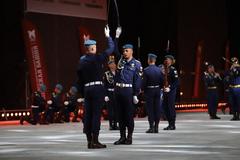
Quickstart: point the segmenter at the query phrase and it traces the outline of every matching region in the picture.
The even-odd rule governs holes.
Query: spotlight
[[[27,115],[25,114],[27,113],[23,112],[23,116]]]
[[[12,113],[10,114],[11,118],[14,114]]]
[[[183,92],[180,92],[180,95],[183,96]]]
[[[20,111],[18,115],[21,116],[22,114]]]
[[[18,113],[15,113],[15,116],[18,116]]]
[[[6,116],[9,117],[9,113],[7,113]]]
[[[5,117],[4,112],[3,114],[2,112],[1,117]]]
[[[28,117],[30,114],[30,112],[27,112]]]

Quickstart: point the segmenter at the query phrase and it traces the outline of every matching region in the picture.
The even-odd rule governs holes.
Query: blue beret
[[[62,91],[63,90],[63,86],[60,84],[58,84],[54,87]]]
[[[165,59],[168,58],[169,58],[174,61],[176,59],[171,55],[167,55],[166,54]]]
[[[149,53],[148,56],[149,59],[156,59],[157,57],[158,56],[152,53]]]
[[[84,43],[85,46],[96,45],[97,42],[94,40],[86,40]]]
[[[77,93],[78,91],[77,87],[73,86],[72,85],[71,90],[73,93]]]
[[[46,90],[46,85],[42,84],[40,86],[40,92],[45,92]]]
[[[125,44],[125,46],[124,44],[122,48],[125,49],[133,49],[133,45],[131,44]]]

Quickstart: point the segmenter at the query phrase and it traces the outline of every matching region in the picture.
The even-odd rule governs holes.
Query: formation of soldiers
[[[132,44],[126,44],[122,46],[120,52],[118,46],[118,40],[122,31],[121,27],[117,28],[114,40],[110,37],[110,30],[107,25],[104,31],[108,46],[106,50],[99,54],[97,52],[97,42],[87,38],[84,43],[86,52],[80,59],[77,71],[78,78],[77,85],[71,87],[64,97],[63,104],[60,96],[63,88],[60,84],[57,84],[50,100],[46,101],[40,96],[47,88],[42,84],[40,91],[34,92],[32,107],[32,113],[33,117],[30,123],[35,124],[39,122],[39,116],[43,111],[44,106],[48,106],[42,116],[44,120],[41,124],[46,124],[56,122],[60,123],[70,121],[70,112],[74,113],[73,121],[77,121],[77,117],[79,108],[77,103],[84,103],[83,131],[86,135],[88,147],[90,149],[106,148],[107,146],[99,142],[99,134],[101,122],[102,105],[107,104],[109,123],[109,130],[119,130],[120,134],[120,138],[113,145],[131,145],[133,140],[134,124],[134,116],[135,110],[134,105],[139,103],[139,94],[143,93],[145,97],[149,126],[145,133],[159,133],[159,122],[163,114],[166,118],[169,125],[162,130],[176,130],[175,123],[176,119],[175,102],[177,89],[179,85],[179,80],[178,73],[174,66],[175,58],[169,54],[166,55],[162,64],[158,66],[156,64],[157,55],[153,53],[148,53],[148,67],[143,69],[140,61],[136,60],[133,56],[133,52],[134,48]],[[221,78],[219,74],[215,72],[213,65],[209,65],[206,72],[204,72],[204,77],[208,98],[208,104],[209,114],[211,119],[220,119],[216,114],[218,101],[217,88],[217,83],[223,81],[227,88],[233,116],[232,120],[239,120],[240,104],[240,67],[237,58],[232,58],[232,66],[230,70],[226,72],[224,78]],[[104,66],[106,63],[109,69],[106,71]],[[81,98],[77,98],[77,92],[78,92]]]
[[[219,119],[221,118],[216,115],[217,113],[218,101],[219,97],[218,93],[219,91],[218,89],[220,84],[222,83],[224,84],[224,88],[226,95],[229,108],[230,112],[233,116],[231,120],[233,121],[240,120],[239,114],[240,112],[240,66],[239,61],[236,57],[232,57],[230,61],[231,65],[230,69],[226,71],[225,72],[222,76],[218,73],[216,72],[213,64],[207,64],[207,69],[204,73],[204,77],[205,87],[207,92],[207,96],[208,112],[211,120],[212,119]],[[225,112],[225,108],[223,108],[222,110],[224,114]]]

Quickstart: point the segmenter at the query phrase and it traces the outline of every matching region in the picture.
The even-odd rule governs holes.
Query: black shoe
[[[131,145],[132,143],[132,138],[127,138],[124,144],[127,145]]]
[[[158,128],[154,128],[154,133],[159,133],[158,130]]]
[[[153,128],[149,128],[146,132],[147,133],[154,133],[154,129]]]
[[[92,138],[92,142],[90,143],[88,143],[88,148],[91,149],[97,149],[106,148],[107,146],[106,145],[99,142],[98,138],[98,134],[94,134]]]
[[[175,130],[177,128],[174,126],[170,126],[169,124],[169,126],[163,129],[164,130]]]
[[[216,116],[213,118],[218,119],[222,119],[220,117]]]
[[[120,137],[120,139],[118,141],[114,142],[114,145],[118,145],[125,144],[126,140],[126,137]]]

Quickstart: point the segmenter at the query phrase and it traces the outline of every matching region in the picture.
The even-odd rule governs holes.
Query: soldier
[[[233,106],[232,101],[232,97],[230,95],[230,90],[229,86],[230,82],[230,70],[229,70],[224,73],[224,77],[223,81],[224,87],[225,97],[224,97],[227,102],[227,105],[226,106],[222,106],[222,109],[221,109],[223,113],[224,115],[225,113],[225,111],[228,106],[229,108],[229,114],[230,114],[234,113],[232,111],[232,104]]]
[[[96,41],[92,40],[85,40],[84,44],[86,48],[86,55],[82,56],[80,60],[77,73],[78,73],[78,84],[80,93],[84,98],[84,131],[83,131],[86,135],[89,149],[106,148],[106,144],[101,144],[98,139],[99,135],[100,126],[101,110],[104,101],[105,91],[103,84],[103,80],[104,70],[103,65],[107,60],[108,56],[113,52],[114,48],[114,44],[110,35],[110,31],[107,25],[105,28],[105,35],[108,41],[108,48],[102,53],[97,55]]]
[[[230,72],[229,91],[231,98],[232,102],[233,116],[232,121],[236,121],[240,120],[239,114],[240,112],[240,67],[238,59],[236,57],[232,57],[234,58],[231,58],[232,65],[230,69]]]
[[[221,79],[220,75],[216,72],[214,66],[211,64],[210,63],[207,67],[207,71],[204,72],[204,79],[205,85],[207,92],[207,96],[208,112],[211,120],[212,119],[219,119],[221,118],[216,115],[217,114],[218,100],[218,84],[221,80]]]
[[[116,100],[118,105],[119,121],[120,135],[120,139],[113,144],[117,145],[124,144],[128,145],[132,144],[132,136],[134,129],[134,114],[135,110],[133,104],[137,104],[139,100],[138,99],[137,97],[140,92],[141,84],[142,76],[141,78],[142,70],[141,63],[134,58],[133,55],[133,45],[129,44],[127,44],[123,45],[122,50],[123,50],[123,54],[121,55],[118,49],[118,46],[117,41],[121,33],[121,29],[119,26],[116,31],[115,48],[115,52],[116,56],[119,61],[117,67],[115,86],[115,88]],[[127,127],[128,133],[127,138],[126,135],[126,129]]]
[[[155,65],[157,56],[154,54],[150,53],[149,55],[148,53],[148,67],[144,69],[143,74],[143,88],[146,102],[146,106],[148,115],[149,129],[145,132],[148,133],[158,133],[158,127],[160,119],[160,112],[161,114],[160,107],[160,96],[161,89],[163,86],[163,75],[159,68]]]
[[[61,121],[62,117],[63,108],[62,101],[61,92],[62,94],[63,86],[61,84],[57,84],[54,89],[54,91],[51,96],[51,99],[47,101],[48,106],[49,104],[46,115],[47,122],[52,123],[56,122],[57,123],[63,123],[63,121]]]
[[[109,130],[118,130],[119,128],[117,124],[118,120],[117,115],[117,107],[114,89],[114,81],[116,73],[116,65],[114,60],[109,60],[108,65],[109,70],[105,72],[104,78],[104,82],[106,90],[105,102],[107,103],[108,114],[109,120]]]
[[[40,120],[40,116],[41,112],[43,112],[45,110],[46,102],[44,98],[43,99],[42,95],[46,90],[46,86],[43,84],[40,85],[40,89],[39,91],[35,91],[32,96],[32,103],[31,107],[32,115],[32,119],[24,119],[22,116],[20,119],[20,124],[23,124],[24,120],[28,122],[33,125],[36,125],[37,123],[44,124],[48,124],[46,123],[41,123]]]
[[[167,120],[169,124],[164,130],[175,130],[176,128],[175,124],[176,118],[175,103],[176,95],[176,91],[179,84],[178,75],[177,71],[174,66],[172,66],[175,62],[175,60],[173,56],[171,55],[166,55],[165,57],[164,64],[159,66],[161,71],[163,74],[164,79],[163,96],[163,100],[162,104],[165,114]]]
[[[74,86],[72,86],[68,92],[68,93],[65,94],[64,103],[64,121],[66,122],[70,122],[70,113],[73,112],[74,114],[73,120],[72,121],[76,122],[78,114],[77,99],[77,95],[76,95],[78,91],[76,87]]]

